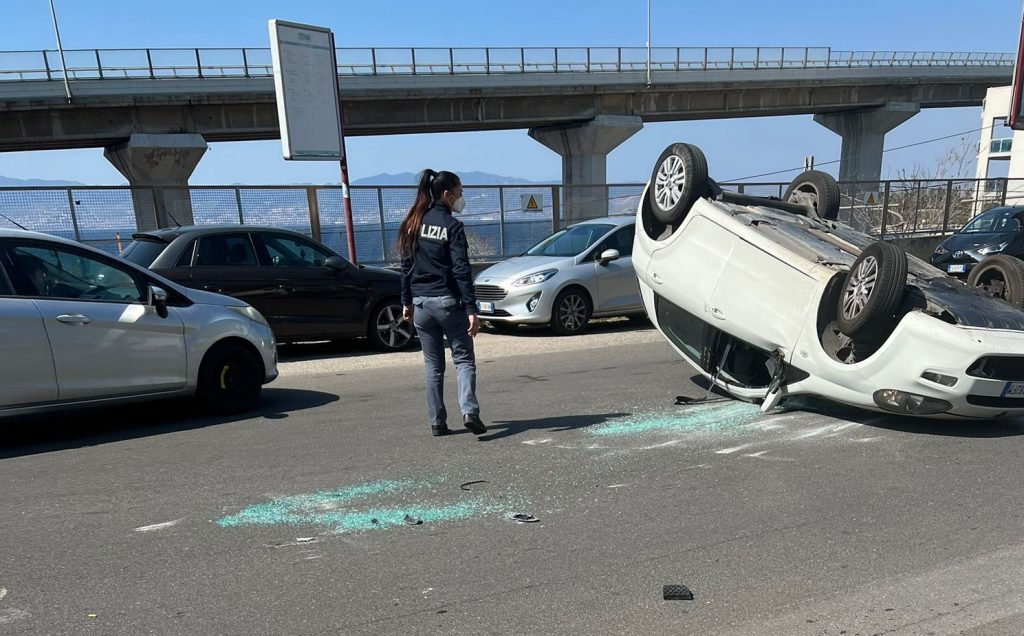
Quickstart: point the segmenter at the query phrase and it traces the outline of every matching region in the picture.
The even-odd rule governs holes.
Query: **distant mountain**
[[[12,178],[0,176],[0,186],[12,186],[16,187],[21,186],[77,186],[86,185],[79,182],[63,180],[22,179]]]
[[[496,175],[488,173],[473,171],[458,173],[464,184],[469,185],[513,185],[537,183],[551,183],[550,181],[538,182],[519,178]],[[352,181],[352,185],[401,185],[414,186],[417,182],[418,173],[403,172],[396,174],[390,174],[386,173],[359,179]]]

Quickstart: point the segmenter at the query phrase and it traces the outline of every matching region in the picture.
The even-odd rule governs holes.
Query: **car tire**
[[[685,218],[695,201],[705,194],[707,188],[708,170],[706,159],[699,147],[684,143],[676,143],[667,147],[660,155],[653,169],[643,203],[656,221],[663,224],[676,226]]]
[[[997,254],[986,257],[974,267],[968,277],[968,285],[982,288],[996,296],[1018,306],[1024,306],[1024,261],[1012,256],[1001,254]]]
[[[213,411],[220,414],[233,414],[246,412],[255,409],[259,402],[263,381],[263,371],[261,362],[243,344],[227,342],[218,344],[208,350],[201,363],[197,383],[197,395]]]
[[[840,330],[849,337],[862,339],[880,336],[891,324],[891,320],[902,303],[906,291],[907,261],[906,253],[890,243],[883,241],[876,241],[863,250],[851,267],[843,284],[838,303],[837,322]]]
[[[556,335],[577,335],[584,332],[587,328],[592,311],[591,301],[586,292],[577,287],[571,287],[561,291],[553,302],[550,326]]]
[[[411,322],[403,321],[402,317],[403,307],[396,298],[379,302],[370,313],[367,328],[367,339],[371,347],[378,350],[388,352],[406,350],[412,343],[415,331]]]
[[[830,220],[837,220],[840,206],[840,192],[838,184],[832,176],[820,171],[810,170],[802,173],[793,179],[784,194],[783,200],[793,203],[808,203],[812,206],[819,217]]]

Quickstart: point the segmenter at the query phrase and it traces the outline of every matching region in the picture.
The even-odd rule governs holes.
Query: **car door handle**
[[[651,278],[654,283],[658,284],[662,284],[663,282],[662,278],[655,272],[651,272]]]
[[[88,324],[92,320],[88,317],[81,314],[61,314],[56,317],[56,321],[66,324]]]
[[[215,285],[203,285],[202,288],[203,290],[217,293],[221,293],[222,289],[219,287]]]
[[[287,294],[294,292],[294,287],[285,285],[278,285],[277,289],[281,292]]]
[[[712,307],[710,312],[714,318],[721,320],[725,320],[726,318],[725,313],[717,307]]]

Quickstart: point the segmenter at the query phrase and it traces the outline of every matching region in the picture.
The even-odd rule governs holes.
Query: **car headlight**
[[[559,271],[556,269],[550,269],[528,275],[513,281],[512,286],[525,286],[543,282],[554,276]]]
[[[939,255],[944,255],[949,253],[949,250],[944,247],[943,245],[940,245],[935,248],[934,254]]]
[[[269,324],[266,320],[256,309],[251,306],[246,305],[244,306],[227,306],[228,309],[240,315],[264,326],[269,326]]]
[[[1007,241],[999,244],[986,246],[982,247],[977,250],[979,254],[984,255],[1001,252],[1007,247],[1009,241]]]

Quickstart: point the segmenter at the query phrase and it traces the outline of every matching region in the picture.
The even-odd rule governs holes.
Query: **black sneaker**
[[[450,434],[451,430],[445,425],[439,426],[435,426],[431,425],[431,432],[432,436],[442,436]]]
[[[464,417],[464,424],[466,428],[470,430],[473,434],[478,435],[484,434],[487,430],[479,415],[475,414],[466,414]]]

